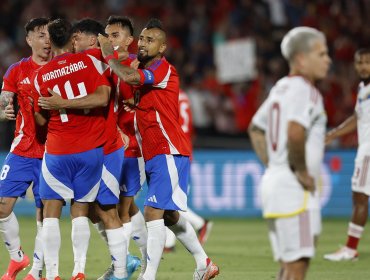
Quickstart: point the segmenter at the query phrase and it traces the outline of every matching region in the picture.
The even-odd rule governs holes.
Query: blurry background
[[[369,46],[370,34],[370,0],[318,0],[314,1],[294,0],[118,0],[31,0],[2,0],[0,4],[0,76],[2,77],[9,66],[23,57],[30,56],[30,51],[25,41],[23,26],[29,19],[40,16],[55,17],[63,16],[73,21],[86,17],[90,17],[105,22],[109,15],[126,15],[134,20],[136,37],[150,17],[157,17],[162,20],[169,35],[168,60],[177,67],[181,80],[182,88],[191,96],[196,134],[195,143],[196,148],[249,148],[249,142],[245,132],[253,114],[264,99],[276,80],[287,74],[287,66],[280,53],[280,42],[283,36],[290,28],[301,25],[311,26],[322,30],[327,36],[333,65],[328,78],[318,85],[324,97],[330,127],[337,125],[353,112],[358,81],[354,73],[352,63],[354,51],[359,47]],[[14,123],[0,123],[0,150],[8,150],[13,136]],[[356,136],[350,135],[333,144],[338,147],[348,148],[356,145]]]

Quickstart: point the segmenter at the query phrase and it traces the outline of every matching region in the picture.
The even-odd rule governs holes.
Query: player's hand
[[[140,64],[140,63],[137,58],[131,62],[130,67],[137,70]]]
[[[16,120],[15,111],[14,112],[13,98],[10,98],[9,100],[9,104],[5,107],[4,112],[5,119],[10,120]]]
[[[325,145],[329,145],[336,137],[335,132],[336,131],[332,130],[328,132],[325,137]]]
[[[313,192],[315,191],[315,184],[314,179],[313,177],[309,175],[307,171],[296,171],[295,174],[296,175],[298,180],[306,191]]]
[[[98,35],[98,40],[100,45],[103,56],[104,57],[108,56],[109,55],[113,55],[114,50],[108,38],[101,34]]]
[[[126,150],[129,146],[129,144],[130,140],[128,136],[121,131],[120,130],[120,134],[124,144],[124,150]]]
[[[58,94],[49,88],[48,87],[48,92],[52,95],[49,97],[40,97],[38,100],[38,104],[42,109],[51,110],[56,110],[63,109],[64,107],[64,99]]]
[[[123,107],[125,111],[132,113],[136,110],[135,109],[136,106],[134,98],[129,98],[131,99],[127,99],[123,101]]]

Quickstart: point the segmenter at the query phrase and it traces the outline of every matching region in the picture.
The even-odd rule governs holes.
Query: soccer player
[[[188,139],[192,144],[193,131],[191,105],[190,101],[187,95],[184,91],[180,89],[179,96],[179,119],[181,127]],[[213,222],[207,220],[198,215],[189,208],[188,208],[186,212],[181,213],[191,224],[198,233],[198,239],[202,245],[206,242],[211,231],[213,226]],[[165,252],[173,252],[175,248],[176,242],[176,237],[172,231],[166,228],[166,235]]]
[[[34,112],[29,100],[32,96],[31,91],[31,77],[45,64],[50,60],[51,54],[49,36],[47,29],[48,19],[44,18],[33,18],[25,26],[26,40],[32,51],[32,55],[10,66],[3,79],[3,85],[0,100],[0,118],[15,119],[13,104],[13,97],[18,98],[19,110],[17,114],[15,136],[9,153],[6,158],[0,174],[0,235],[6,246],[11,259],[6,273],[2,276],[1,280],[16,280],[17,273],[29,265],[29,257],[24,254],[21,248],[19,234],[19,225],[13,210],[17,197],[24,197],[27,189],[33,182],[33,190],[36,206],[37,234],[35,240],[34,256],[32,269],[25,279],[32,280],[40,280],[43,267],[43,257],[41,236],[42,222],[42,204],[39,194],[39,177],[44,149],[45,137],[46,133],[43,129],[36,126],[34,119]]]
[[[249,134],[255,151],[262,162],[267,167],[261,182],[263,217],[268,221],[270,242],[275,260],[280,262],[281,268],[277,279],[304,279],[310,260],[314,255],[315,250],[314,239],[320,234],[321,224],[318,195],[315,191],[315,186],[318,182],[324,153],[325,128],[327,119],[323,104],[323,99],[319,91],[314,85],[316,81],[324,78],[328,71],[331,61],[328,55],[328,51],[324,34],[316,29],[307,27],[298,27],[289,31],[284,37],[281,44],[281,50],[284,57],[289,63],[290,70],[289,75],[279,80],[271,90],[268,97],[259,109],[253,118],[249,130]]]
[[[103,163],[103,146],[106,141],[105,128],[105,120],[102,108],[92,109],[85,106],[86,110],[74,109],[51,110],[49,119],[46,148],[42,164],[42,170],[40,178],[40,195],[44,204],[44,223],[42,232],[46,271],[46,279],[59,279],[59,252],[61,241],[59,225],[59,220],[65,199],[72,199],[71,206],[71,212],[72,224],[75,228],[71,234],[79,235],[71,238],[80,242],[78,252],[74,252],[75,258],[75,267],[78,263],[78,272],[83,280],[90,232],[86,226],[89,203],[95,201],[99,189]],[[89,94],[95,93],[100,95],[101,107],[108,104],[110,89],[109,83],[105,77],[99,73],[99,68],[95,65],[93,60],[85,54],[72,54],[72,26],[68,21],[61,19],[56,19],[48,25],[51,44],[55,57],[39,71],[34,81],[36,90],[43,96],[50,96],[49,91],[53,90],[65,99],[71,99],[80,98]],[[127,274],[125,266],[121,270],[121,278],[125,278]],[[120,251],[111,258],[117,260],[120,255]]]
[[[116,205],[119,203],[119,191],[122,184],[122,171],[124,155],[123,144],[120,133],[117,129],[117,119],[114,110],[117,97],[115,90],[111,90],[110,99],[106,112],[106,125],[105,132],[108,140],[104,146],[104,164],[101,184],[97,198],[97,203],[95,208],[90,208],[89,213],[89,217],[98,231],[106,242],[111,252],[125,252],[126,246],[123,244],[124,228],[119,218]],[[94,20],[86,18],[79,21],[73,26],[74,36],[74,50],[77,52],[83,52],[93,58],[95,64],[99,66],[100,71],[112,82],[111,73],[108,65],[104,63],[104,59],[98,46],[97,37],[99,33],[104,33],[104,28],[102,24]],[[50,97],[43,97],[39,99],[39,103],[42,108],[49,109],[64,109],[68,108],[83,109],[95,107],[99,106],[101,101],[99,95],[91,94],[82,98],[70,100],[63,99],[57,95]],[[137,268],[140,264],[140,260],[130,255],[127,262],[128,279]],[[113,266],[111,268],[111,273],[106,277],[109,279],[120,270]],[[116,88],[112,83],[112,89]]]
[[[129,136],[129,145],[125,152],[125,158],[123,164],[123,182],[121,186],[119,209],[120,218],[124,226],[125,234],[128,241],[127,247],[129,248],[129,241],[131,236],[139,248],[142,256],[141,263],[141,276],[145,272],[147,256],[147,232],[144,218],[141,212],[135,204],[134,197],[141,188],[145,180],[144,160],[141,153],[136,134],[135,125],[135,113],[125,111],[123,101],[134,97],[134,88],[125,82],[113,73],[113,77],[115,85],[118,91],[118,101],[117,105],[118,120],[118,124],[123,133]],[[136,55],[130,54],[128,49],[133,40],[133,34],[134,30],[132,21],[129,18],[121,16],[110,16],[107,21],[105,31],[111,44],[118,54],[121,64],[130,66],[136,58]]]
[[[368,164],[370,157],[370,118],[369,114],[370,106],[369,100],[370,88],[370,48],[360,49],[355,53],[354,64],[356,71],[361,80],[358,89],[357,100],[354,114],[337,127],[327,133],[326,140],[328,144],[336,138],[347,134],[353,131],[357,128],[358,140],[358,147],[354,171],[352,179],[352,191],[353,209],[351,221],[348,227],[348,236],[346,246],[344,246],[334,253],[324,255],[325,259],[333,261],[353,260],[358,257],[357,247],[363,232],[368,216],[368,204],[370,193],[370,177],[368,178],[369,169]]]
[[[89,210],[89,217],[97,228],[102,227],[104,240],[106,241],[112,256],[118,256],[113,263],[114,271],[109,275],[109,279],[122,279],[122,266],[126,264],[126,242],[124,238],[124,233],[122,225],[118,215],[116,205],[119,201],[119,189],[122,179],[122,166],[124,154],[123,143],[120,133],[117,129],[117,123],[114,108],[116,96],[114,90],[110,94],[109,105],[105,111],[106,124],[105,131],[107,141],[104,146],[104,163],[101,183],[97,197],[96,207]],[[73,28],[74,34],[74,48],[76,52],[83,52],[92,58],[100,73],[103,74],[110,80],[110,70],[107,64],[105,64],[100,50],[97,44],[97,35],[104,32],[104,27],[97,21],[90,19],[83,19],[75,24]],[[39,99],[39,103],[42,108],[51,109],[88,109],[100,106],[102,101],[101,97],[98,94],[94,93],[78,99],[67,100],[55,95],[52,97],[43,97]],[[140,264],[139,260],[132,257],[132,261],[135,261],[135,265],[128,268],[127,280]],[[79,275],[75,264],[75,269],[73,273],[75,278],[81,279],[81,275]],[[76,243],[74,249],[79,247],[76,239]],[[97,212],[98,217],[95,216]]]
[[[139,101],[134,103],[135,107],[137,125],[142,141],[142,149],[148,183],[148,192],[145,204],[144,215],[147,223],[148,235],[147,249],[148,257],[146,271],[140,279],[150,280],[155,279],[161,258],[165,242],[165,225],[175,232],[176,236],[194,257],[197,264],[197,268],[194,274],[194,279],[212,279],[219,273],[219,269],[208,257],[204,251],[190,223],[179,214],[177,210],[186,210],[187,204],[187,192],[190,163],[190,143],[182,130],[178,120],[179,109],[178,108],[179,82],[176,70],[163,56],[166,49],[166,34],[159,20],[151,19],[141,33],[138,42],[138,59],[140,63],[139,69],[134,69],[121,64],[114,56],[112,47],[108,39],[103,36],[98,36],[102,51],[112,70],[123,80],[127,83],[137,86]]]

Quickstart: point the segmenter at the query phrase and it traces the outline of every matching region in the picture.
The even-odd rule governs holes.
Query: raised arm
[[[72,99],[64,99],[58,94],[50,89],[48,89],[49,93],[53,96],[49,97],[40,97],[38,100],[38,105],[43,109],[49,110],[70,109],[90,109],[98,107],[104,107],[108,105],[110,92],[111,88],[108,86],[103,85],[96,88],[94,93],[85,96],[80,98]]]
[[[129,67],[125,65],[122,65],[114,55],[114,52],[110,42],[109,41],[106,37],[100,34],[99,34],[98,38],[103,55],[114,73],[120,78],[127,83],[131,85],[139,85],[140,83],[140,78],[141,78],[139,73],[136,69]]]
[[[302,185],[307,191],[314,191],[315,189],[314,179],[309,175],[306,164],[305,150],[306,136],[306,129],[300,124],[294,121],[290,121],[288,124],[288,158],[289,164],[293,171],[296,175],[299,181]]]
[[[2,91],[0,95],[0,119],[1,121],[6,120],[15,120],[15,116],[14,112],[13,103],[14,93],[9,91]]]
[[[267,166],[268,162],[267,145],[266,143],[265,132],[264,130],[251,123],[248,129],[248,134],[249,134],[252,145],[253,148],[258,157],[265,166]]]

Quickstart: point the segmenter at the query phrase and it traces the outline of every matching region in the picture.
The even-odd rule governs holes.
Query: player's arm
[[[9,91],[2,91],[0,95],[0,119],[1,121],[6,120],[15,120],[15,115],[13,103],[14,93]]]
[[[138,70],[135,69],[125,65],[122,65],[119,61],[114,55],[114,51],[108,39],[104,36],[100,34],[99,34],[98,38],[102,52],[103,55],[109,65],[114,73],[121,79],[125,82],[131,85],[138,85],[140,84],[141,76]]]
[[[265,135],[265,131],[257,126],[255,124],[251,123],[248,129],[248,134],[249,134],[252,145],[253,148],[258,157],[265,166],[267,166],[268,162],[267,145]]]
[[[299,122],[291,121],[288,124],[288,161],[291,168],[296,175],[299,181],[306,190],[311,191],[315,190],[314,180],[309,174],[307,170],[305,152],[306,135],[306,131],[305,127],[298,123]]]
[[[336,138],[350,133],[357,129],[357,116],[355,112],[353,115],[349,117],[337,127],[331,130],[326,134],[325,143],[325,144],[329,144]]]
[[[43,109],[49,110],[70,109],[90,109],[98,107],[104,107],[108,105],[110,92],[111,88],[105,85],[100,85],[102,86],[98,86],[94,93],[90,94],[80,98],[72,99],[64,99],[58,94],[52,90],[48,89],[49,93],[53,96],[47,97],[40,97],[38,100],[38,105]]]

